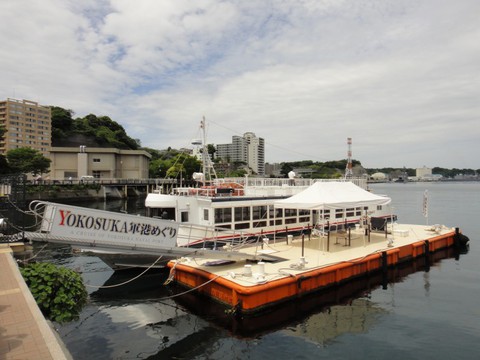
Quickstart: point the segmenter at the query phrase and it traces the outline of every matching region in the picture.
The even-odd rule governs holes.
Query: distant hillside
[[[51,106],[52,116],[52,146],[57,147],[73,147],[83,145],[90,147],[99,147],[103,148],[110,147],[124,149],[137,150],[139,147],[139,142],[129,137],[122,126],[107,116],[98,117],[92,113],[82,118],[72,119],[73,111],[64,109],[59,107]]]

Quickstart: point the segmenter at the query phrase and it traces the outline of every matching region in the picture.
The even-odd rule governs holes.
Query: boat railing
[[[215,179],[211,184],[198,187],[178,187],[171,190],[174,195],[187,196],[193,196],[212,197],[217,196],[217,188],[230,184],[240,187],[250,196],[264,196],[275,189],[280,189],[288,195],[292,195],[308,187],[317,182],[351,182],[364,189],[367,189],[367,180],[364,178],[315,179],[301,178],[290,179],[286,178],[260,178],[246,177],[244,178],[236,177],[228,178]],[[293,189],[290,193],[287,189]]]
[[[274,178],[247,177],[243,178],[226,178],[221,181],[228,182],[235,182],[244,185],[245,188],[252,187],[286,187],[290,186],[301,187],[307,187],[317,182],[343,182],[347,181],[352,182],[356,185],[365,189],[366,189],[367,185],[367,179],[362,177],[354,177],[346,179],[342,178],[332,179],[323,179],[301,178]]]
[[[177,239],[177,243],[181,246],[189,247],[194,246],[202,246],[217,249],[217,246],[222,247],[226,245],[237,246],[245,242],[249,237],[248,235],[240,231],[218,227],[185,223],[181,223]]]

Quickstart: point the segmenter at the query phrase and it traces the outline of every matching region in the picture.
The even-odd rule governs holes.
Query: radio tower
[[[352,138],[347,138],[348,149],[347,156],[347,162],[345,172],[345,179],[347,179],[353,177],[352,164],[352,152],[351,148],[352,142]]]

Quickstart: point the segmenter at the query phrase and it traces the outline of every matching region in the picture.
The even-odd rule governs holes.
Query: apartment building
[[[6,131],[3,137],[0,138],[0,154],[5,155],[9,150],[24,147],[29,147],[39,151],[46,157],[49,157],[51,146],[51,111],[48,107],[39,105],[37,102],[26,100],[18,100],[9,98],[5,100],[0,100],[0,127],[4,127]]]
[[[244,162],[257,174],[261,176],[265,176],[265,150],[264,139],[256,136],[253,132],[248,132],[241,136],[232,136],[232,143],[228,144],[218,144],[216,156],[230,162]]]

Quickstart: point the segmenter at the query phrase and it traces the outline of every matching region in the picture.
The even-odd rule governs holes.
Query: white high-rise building
[[[216,156],[230,162],[244,162],[257,174],[261,176],[265,176],[265,152],[264,139],[256,136],[253,132],[248,132],[241,136],[232,136],[232,143],[228,144],[218,144],[217,149]]]

